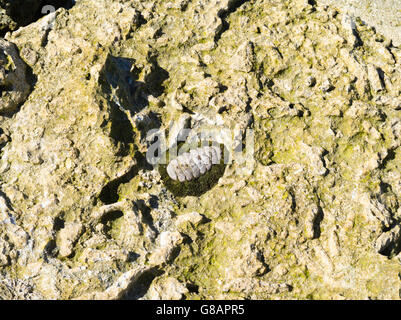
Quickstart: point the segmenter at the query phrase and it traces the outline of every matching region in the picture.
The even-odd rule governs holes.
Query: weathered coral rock
[[[152,284],[148,291],[147,295],[147,299],[156,300],[180,300],[189,292],[187,288],[175,278],[167,277],[169,278],[163,279],[164,278],[159,279],[155,279]]]
[[[228,0],[164,1],[80,0],[69,10],[61,9],[7,35],[6,40],[15,44],[21,57],[32,70],[36,83],[29,97],[20,98],[21,107],[10,117],[0,117],[1,137],[0,182],[0,297],[10,299],[375,299],[399,299],[401,264],[400,228],[401,214],[401,50],[368,25],[332,7],[315,5],[314,1],[266,0],[232,1]],[[150,129],[163,130],[179,138],[187,128],[197,133],[207,129],[229,130],[234,136],[229,152],[244,147],[232,163],[226,164],[216,182],[201,176],[186,194],[170,189],[159,168],[148,163],[145,156],[153,141],[147,137]]]
[[[17,29],[21,26],[25,26],[36,20],[37,18],[54,11],[60,7],[71,7],[75,2],[75,0],[5,0],[0,0],[0,35],[8,31],[13,31]]]
[[[30,91],[30,84],[28,83],[27,66],[24,61],[20,58],[16,47],[11,43],[3,39],[0,39],[0,93],[1,97],[0,102],[0,113],[10,112],[15,110],[27,97]]]

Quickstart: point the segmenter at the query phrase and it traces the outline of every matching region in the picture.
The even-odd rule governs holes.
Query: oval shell
[[[204,174],[209,170],[210,170],[213,164],[219,164],[221,159],[221,149],[217,146],[207,146],[203,147],[194,149],[180,155],[169,163],[167,167],[167,172],[171,179],[175,180],[179,180],[180,182],[193,180]]]

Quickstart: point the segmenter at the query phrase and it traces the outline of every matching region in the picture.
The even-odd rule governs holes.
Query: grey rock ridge
[[[391,38],[344,9],[305,0],[175,0],[171,1],[79,0],[70,9],[62,8],[26,25],[2,19],[9,31],[0,42],[0,299],[400,299],[401,245],[401,50]],[[153,139],[148,139],[151,129],[168,132],[167,148],[174,149],[174,138],[182,135],[183,129],[192,129],[193,135],[209,130],[235,132],[235,144],[226,147],[231,155],[242,145],[244,151],[232,162],[215,166],[195,180],[180,182],[169,178],[165,166],[146,161]]]

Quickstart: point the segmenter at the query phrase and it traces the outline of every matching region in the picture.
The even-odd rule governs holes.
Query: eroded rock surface
[[[385,36],[392,40],[396,46],[401,46],[401,3],[397,0],[382,0],[378,1],[374,0],[356,0],[352,1],[342,0],[318,0],[317,2],[336,6],[345,12],[349,14],[360,18],[367,23],[373,26]]]
[[[318,6],[309,1],[252,0],[248,1],[212,0],[141,1],[81,0],[70,10],[62,9],[8,35],[6,40],[15,44],[21,57],[36,76],[35,88],[13,117],[0,119],[0,125],[6,136],[2,145],[0,165],[0,298],[59,299],[218,299],[333,298],[338,299],[399,298],[400,283],[401,161],[401,51],[367,25],[331,7]],[[217,183],[193,187],[200,193],[178,194],[168,188],[157,167],[148,163],[145,156],[151,144],[146,138],[149,129],[168,129],[171,135],[179,135],[183,128],[198,130],[211,127],[254,132],[254,155],[249,162],[228,164]],[[244,134],[237,137],[247,150],[252,147]]]
[[[25,101],[30,91],[31,85],[28,79],[29,78],[27,66],[23,60],[19,57],[18,52],[14,45],[6,40],[0,39],[0,93],[1,97],[0,104],[0,114],[10,113],[16,109],[19,105]]]
[[[1,35],[8,31],[14,31],[22,26],[26,26],[44,15],[52,12],[61,7],[69,8],[75,4],[76,0],[0,0],[0,35]]]

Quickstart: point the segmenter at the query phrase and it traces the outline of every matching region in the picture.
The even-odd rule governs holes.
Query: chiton
[[[216,146],[204,146],[206,147],[197,148],[189,151],[180,155],[169,163],[167,167],[167,172],[170,178],[182,182],[186,181],[190,181],[199,177],[204,174],[211,169],[213,164],[219,164],[221,159],[221,151],[220,147]]]

